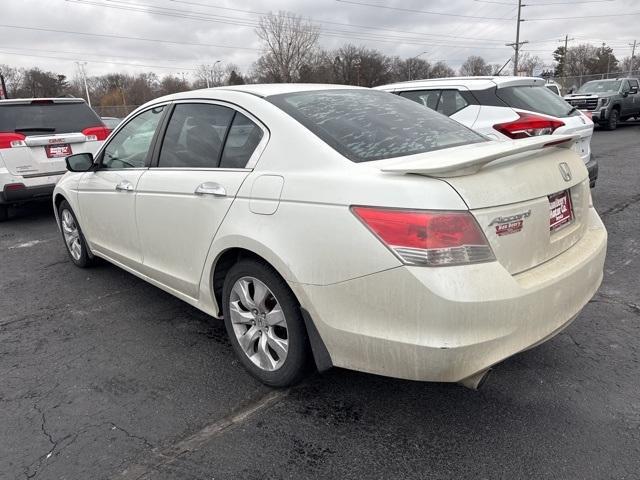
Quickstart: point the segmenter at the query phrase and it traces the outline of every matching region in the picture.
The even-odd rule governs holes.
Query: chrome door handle
[[[125,180],[119,183],[115,186],[115,190],[120,191],[125,191],[129,192],[134,190],[133,186],[129,181]]]
[[[197,195],[211,195],[217,197],[226,197],[226,191],[223,186],[217,183],[213,182],[206,182],[199,185],[196,189],[194,193]]]

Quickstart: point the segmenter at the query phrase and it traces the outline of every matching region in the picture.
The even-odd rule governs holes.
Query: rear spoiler
[[[416,160],[402,161],[382,167],[381,171],[390,173],[407,174],[411,173],[435,177],[454,177],[474,174],[486,165],[496,160],[521,153],[533,151],[548,147],[556,147],[570,149],[580,135],[566,135],[540,136],[517,140],[505,141],[495,141],[456,148],[439,150],[425,154]]]

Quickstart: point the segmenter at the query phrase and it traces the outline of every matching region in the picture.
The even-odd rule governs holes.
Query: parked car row
[[[598,165],[591,155],[590,145],[594,126],[592,121],[581,111],[568,104],[548,89],[545,80],[538,78],[504,77],[458,77],[398,83],[376,88],[400,95],[446,115],[491,139],[501,140],[518,139],[544,135],[575,134],[578,138],[573,147],[588,168],[591,186],[595,186],[598,174]]]
[[[69,172],[56,185],[52,202],[70,259],[79,267],[87,267],[97,258],[105,259],[215,317],[223,318],[234,349],[246,370],[270,386],[288,386],[299,380],[313,363],[320,370],[335,366],[414,380],[458,382],[475,389],[495,363],[549,339],[568,325],[595,293],[602,279],[607,233],[592,204],[586,160],[593,123],[537,82],[462,79],[460,84],[406,84],[386,87],[398,94],[348,86],[295,84],[234,86],[177,94],[150,101],[123,120],[97,152],[76,150],[66,159]]]

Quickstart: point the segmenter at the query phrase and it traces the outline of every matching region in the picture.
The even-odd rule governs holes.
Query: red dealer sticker
[[[496,233],[498,236],[502,236],[520,232],[523,227],[523,220],[517,220],[517,221],[501,224],[496,226]]]
[[[549,196],[550,216],[550,229],[552,232],[557,230],[570,223],[573,219],[573,212],[571,199],[569,191],[567,190]]]
[[[45,148],[46,154],[48,158],[57,158],[69,156],[73,153],[69,144],[63,144],[57,145],[46,145]]]

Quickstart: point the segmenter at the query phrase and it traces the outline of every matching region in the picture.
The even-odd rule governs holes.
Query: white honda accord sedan
[[[572,148],[575,136],[538,137],[506,142],[489,141],[453,120],[409,100],[380,91],[345,86],[281,84],[228,87],[187,92],[160,98],[140,107],[119,125],[95,156],[85,153],[67,157],[68,172],[54,190],[55,211],[70,258],[79,268],[89,266],[96,257],[105,259],[213,316],[223,318],[232,344],[243,365],[255,376],[272,387],[294,384],[313,364],[320,370],[335,366],[412,380],[458,382],[475,388],[493,364],[551,338],[571,322],[597,290],[601,281],[608,235],[591,201],[587,169]]]

